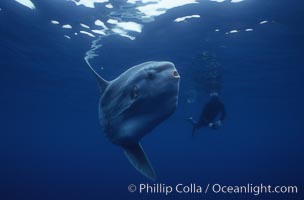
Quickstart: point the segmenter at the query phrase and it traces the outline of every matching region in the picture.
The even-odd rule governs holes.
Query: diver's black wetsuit
[[[214,123],[214,122],[219,115],[219,120],[222,121],[225,119],[226,113],[224,104],[219,100],[219,97],[215,96],[213,96],[208,103],[206,103],[203,109],[198,122],[193,124],[193,134],[195,130],[209,125],[209,123]]]

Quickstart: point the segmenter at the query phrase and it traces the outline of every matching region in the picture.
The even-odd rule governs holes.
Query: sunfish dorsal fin
[[[98,82],[98,84],[100,91],[101,94],[104,92],[107,87],[109,83],[109,82],[105,80],[100,76],[98,74],[94,74],[96,75],[96,78]]]
[[[98,85],[100,90],[101,95],[103,93],[109,84],[109,82],[102,78],[94,69],[90,64],[86,58],[85,60],[91,70],[94,74],[96,78],[96,80],[98,81]]]
[[[151,164],[140,143],[135,144],[126,146],[123,147],[125,155],[133,166],[140,172],[148,178],[154,181],[156,180],[156,175],[154,170]]]

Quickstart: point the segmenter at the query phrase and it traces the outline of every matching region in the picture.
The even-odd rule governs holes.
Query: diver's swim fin
[[[192,117],[191,117],[187,119],[188,123],[189,121],[193,127],[192,128],[192,136],[196,135],[195,134],[196,129],[197,131],[197,122],[195,120],[194,121]]]
[[[138,144],[129,145],[127,146],[123,146],[124,152],[126,156],[133,166],[140,172],[148,178],[154,181],[156,180],[156,175],[154,170],[147,156],[142,148],[142,147],[139,142]]]
[[[198,128],[194,125],[193,124],[192,132],[192,136],[194,136],[197,129]]]
[[[197,123],[195,120],[194,121],[192,117],[190,117],[186,120],[193,125],[196,125]]]

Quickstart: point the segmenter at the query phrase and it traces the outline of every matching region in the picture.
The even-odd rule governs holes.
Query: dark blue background
[[[176,113],[141,141],[158,175],[157,183],[172,185],[179,183],[187,184],[193,182],[204,185],[208,183],[220,183],[224,185],[268,184],[275,185],[297,185],[300,191],[299,195],[262,195],[256,197],[252,195],[170,195],[169,199],[300,199],[303,193],[304,167],[303,147],[304,143],[303,128],[303,44],[304,32],[302,24],[303,6],[295,1],[280,1],[276,0],[260,1],[249,0],[238,4],[206,2],[174,9],[146,26],[134,42],[118,36],[111,36],[103,40],[104,46],[99,50],[100,56],[94,60],[96,67],[104,66],[105,70],[99,72],[106,78],[110,80],[131,66],[149,60],[166,60],[173,61],[181,74],[181,83],[179,105]],[[95,80],[84,61],[83,56],[90,47],[90,38],[82,35],[69,41],[62,36],[69,31],[56,28],[49,22],[52,18],[64,23],[78,24],[86,19],[88,24],[94,21],[90,10],[77,8],[71,2],[39,0],[33,1],[38,9],[33,11],[22,6],[13,1],[1,1],[0,24],[0,67],[0,124],[0,199],[163,199],[164,195],[143,195],[128,193],[127,186],[131,183],[153,183],[142,176],[130,165],[120,149],[107,141],[99,125],[97,114],[98,88]],[[197,55],[204,51],[210,51],[215,53],[224,70],[224,77],[222,98],[226,105],[228,116],[222,128],[218,131],[202,129],[195,138],[191,138],[191,126],[184,120],[192,115],[197,118],[203,104],[207,99],[200,96],[194,104],[186,104],[186,90],[193,84],[189,67]],[[173,19],[189,14],[200,14],[202,18],[183,23],[174,23]],[[254,31],[227,35],[213,31],[218,28],[222,30],[243,29],[253,27]],[[258,22],[269,19],[271,23],[259,26]]]

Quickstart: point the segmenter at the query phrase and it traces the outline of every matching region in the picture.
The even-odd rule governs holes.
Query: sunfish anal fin
[[[154,181],[156,180],[156,175],[154,170],[149,160],[142,147],[140,143],[137,143],[139,144],[135,144],[126,146],[123,147],[125,155],[133,166],[140,172],[148,178]]]

